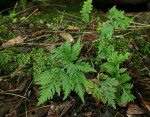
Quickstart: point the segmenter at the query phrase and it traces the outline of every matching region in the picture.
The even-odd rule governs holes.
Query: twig
[[[0,92],[0,94],[3,94],[16,96],[22,98],[27,99],[29,99],[25,97],[17,94],[9,93],[4,92]]]

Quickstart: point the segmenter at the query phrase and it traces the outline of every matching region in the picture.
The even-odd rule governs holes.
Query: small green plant
[[[26,8],[27,0],[20,0],[21,5],[24,10]]]
[[[108,102],[108,104],[111,104],[114,108],[115,106],[115,99],[118,104],[125,104],[128,102],[132,101],[134,98],[135,97],[131,94],[132,84],[131,84],[127,82],[131,79],[128,74],[124,73],[127,70],[124,68],[120,68],[120,64],[126,60],[128,59],[129,54],[128,52],[124,52],[124,54],[117,52],[116,48],[116,44],[113,37],[114,32],[116,28],[118,29],[122,28],[124,29],[130,24],[132,20],[124,16],[123,12],[122,11],[118,11],[114,6],[109,12],[108,19],[109,17],[110,21],[109,23],[99,24],[98,32],[99,30],[100,34],[99,38],[100,38],[98,49],[99,49],[98,54],[96,61],[99,63],[101,63],[100,65],[101,71],[102,73],[106,72],[108,76],[107,79],[112,79],[116,80],[114,84],[110,87],[115,88],[115,90],[113,90],[113,96],[110,96],[109,100],[108,97],[105,98],[104,102]],[[109,96],[110,90],[111,89],[107,88],[102,89],[104,90],[105,94],[108,94]],[[102,63],[102,59],[104,59],[107,61],[103,63]],[[104,81],[103,83],[105,84]],[[118,85],[117,83],[118,81]],[[105,97],[105,95],[103,96]],[[111,86],[111,83],[110,84]]]
[[[87,24],[90,20],[90,16],[89,16],[92,10],[92,6],[93,8],[92,4],[92,0],[88,0],[86,1],[85,1],[82,7],[82,10],[80,12],[83,19],[83,22],[84,20]]]
[[[85,92],[92,94],[96,98],[101,100],[105,103],[107,103],[115,108],[116,106],[116,102],[119,104],[125,104],[130,101],[131,101],[135,98],[131,93],[132,84],[127,82],[131,79],[128,74],[125,73],[126,69],[119,67],[121,63],[128,59],[129,54],[128,52],[120,53],[116,49],[116,44],[114,41],[113,35],[116,29],[122,28],[124,29],[130,24],[131,20],[124,16],[123,12],[119,11],[114,7],[109,11],[108,19],[110,19],[110,23],[102,23],[104,24],[99,23],[98,30],[100,32],[98,48],[98,54],[95,61],[101,69],[101,73],[97,73],[98,75],[99,82],[95,84],[92,80],[88,80],[85,76],[85,73],[90,72],[96,72],[95,69],[90,66],[88,62],[84,62],[79,58],[80,48],[80,40],[78,40],[76,44],[71,45],[71,43],[67,40],[65,44],[61,45],[57,50],[56,48],[52,50],[49,56],[46,60],[47,62],[43,64],[49,66],[42,71],[35,79],[37,84],[41,86],[41,90],[40,93],[41,97],[39,99],[38,105],[39,105],[50,99],[53,99],[54,94],[58,94],[59,97],[62,91],[65,100],[68,97],[71,91],[75,91],[79,96],[84,103],[84,96]],[[105,62],[102,61],[105,59]]]
[[[15,11],[11,11],[13,12],[10,12],[9,17],[12,21],[12,23],[16,23],[18,19],[17,19],[16,15],[17,17],[17,13]]]
[[[65,92],[64,93],[64,98],[62,99],[66,99],[69,95],[71,91],[75,91],[79,96],[84,103],[84,97],[85,89],[89,86],[85,85],[87,84],[87,80],[84,73],[89,72],[95,72],[95,71],[87,62],[83,62],[81,58],[80,60],[78,57],[80,50],[80,38],[75,45],[71,46],[71,43],[68,41],[57,49],[53,49],[50,55],[49,63],[50,67],[50,68],[46,70],[36,79],[36,83],[41,86],[41,90],[40,93],[41,97],[39,99],[38,105],[42,104],[43,103],[49,99],[53,99],[53,97],[56,93],[60,96],[61,91]]]

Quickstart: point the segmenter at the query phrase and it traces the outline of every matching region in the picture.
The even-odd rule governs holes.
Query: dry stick
[[[31,85],[33,81],[34,80],[32,80],[26,90],[24,96],[28,95],[27,94],[27,92]],[[27,110],[26,101],[25,102],[25,109]],[[26,117],[27,117],[27,111],[26,112]],[[22,99],[23,101],[23,98]]]
[[[18,26],[19,26],[24,22],[32,15],[39,10],[38,9],[38,8],[31,13],[31,14],[26,17],[26,19],[21,22]]]
[[[27,88],[26,92],[25,92],[24,96],[26,96],[28,90],[32,83],[32,80]],[[22,98],[16,107],[23,101],[23,98]],[[27,112],[26,115],[27,117]],[[26,105],[25,106],[26,108]]]
[[[77,19],[79,23],[80,22],[81,24],[85,24],[82,22],[82,18],[76,16],[66,13],[62,12],[58,10],[57,11],[57,12],[65,15],[69,17],[69,18],[73,20]],[[71,18],[71,17],[72,17],[73,18]]]
[[[64,116],[65,113],[75,104],[75,100],[71,100],[66,106],[63,110],[60,115],[60,117]]]
[[[0,94],[3,94],[16,96],[22,98],[27,99],[29,99],[25,97],[17,94],[12,93],[0,92]]]
[[[135,24],[146,26],[150,26],[150,25],[141,23],[135,22],[132,23]]]
[[[51,35],[52,34],[47,34],[45,35],[39,36],[26,41],[26,42],[35,41],[33,40],[38,40],[43,37],[47,37]]]

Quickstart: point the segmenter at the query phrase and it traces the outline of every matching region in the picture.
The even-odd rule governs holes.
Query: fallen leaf
[[[92,112],[86,112],[82,114],[84,115],[83,116],[87,117],[91,117],[92,116]]]
[[[138,105],[134,104],[130,104],[129,103],[128,108],[126,113],[129,115],[133,115],[138,114],[139,115],[140,114],[144,114],[148,112],[143,108],[140,108]]]
[[[99,37],[95,34],[91,33],[86,33],[88,34],[83,35],[83,40],[88,41],[93,41],[97,39]]]
[[[150,104],[147,102],[143,100],[141,100],[141,101],[145,108],[147,108],[147,109],[150,113]]]
[[[63,32],[58,34],[64,39],[67,40],[67,38],[70,42],[74,42],[74,40],[71,34]]]
[[[69,31],[79,31],[81,29],[79,27],[73,26],[68,26],[66,30]]]
[[[24,42],[24,39],[20,36],[18,36],[10,40],[5,43],[2,44],[2,47],[5,48],[12,46],[16,44],[19,44]]]
[[[56,106],[57,108],[58,104],[54,102],[51,102],[51,103],[48,113],[46,117],[59,117],[58,112],[56,110]]]

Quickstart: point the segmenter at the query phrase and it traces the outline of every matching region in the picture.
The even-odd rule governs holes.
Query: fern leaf
[[[80,51],[80,39],[78,39],[77,43],[73,45],[71,55],[71,61],[72,61],[76,60],[78,55],[79,55]]]
[[[71,44],[69,40],[66,40],[65,46],[62,46],[65,48],[62,48],[62,51],[64,51],[66,55],[70,54],[72,49],[71,46]]]
[[[64,71],[63,69],[61,75],[60,73],[61,77],[60,75],[61,78],[63,91],[64,91],[64,96],[63,100],[65,100],[73,89],[74,87],[74,83],[72,83],[72,82],[69,78],[68,76]]]
[[[52,99],[54,94],[55,94],[55,91],[53,85],[47,85],[45,86],[46,85],[42,86],[40,92],[39,91],[40,97],[38,103],[38,105],[40,105],[47,101],[47,100]]]
[[[131,101],[135,99],[136,98],[132,95],[134,94],[131,94],[131,89],[133,86],[131,84],[127,83],[121,86],[122,90],[123,88],[123,93],[121,97],[121,101],[125,103],[126,105],[126,103]]]
[[[35,79],[36,83],[36,84],[40,85],[44,85],[49,84],[48,80],[49,82],[52,78],[51,79],[51,75],[50,71],[46,71],[44,72],[37,77],[37,79]]]
[[[80,71],[87,72],[96,72],[96,70],[89,65],[90,64],[86,62],[82,62],[82,60],[78,60],[75,65],[76,65],[76,69]]]
[[[89,22],[90,18],[89,17],[90,12],[91,13],[93,5],[92,7],[92,0],[88,0],[84,2],[82,9],[80,12],[83,19],[83,21],[88,22]]]
[[[74,91],[75,89],[75,91],[79,96],[81,99],[83,103],[84,101],[84,89],[82,85],[79,81],[78,79],[74,80],[76,81],[76,85]]]
[[[114,102],[115,98],[115,94],[116,90],[115,86],[119,85],[118,84],[118,81],[114,79],[107,78],[106,80],[101,83],[101,89],[103,92],[104,100],[105,98],[104,103],[106,103],[107,101],[108,104],[113,106],[115,109],[115,100]]]
[[[74,89],[77,94],[78,94],[82,101],[83,103],[84,101],[84,95],[85,91],[84,88],[86,83],[87,85],[87,81],[85,76],[84,73],[80,72],[77,72],[73,77],[75,84],[75,89]]]
[[[125,83],[131,79],[131,77],[127,74],[121,74],[123,75],[119,75],[121,76],[116,79],[123,84],[124,83]]]
[[[75,90],[77,94],[78,94],[82,101],[83,103],[84,101],[84,89],[82,85],[78,82],[78,79],[76,79],[77,85],[76,83]]]

